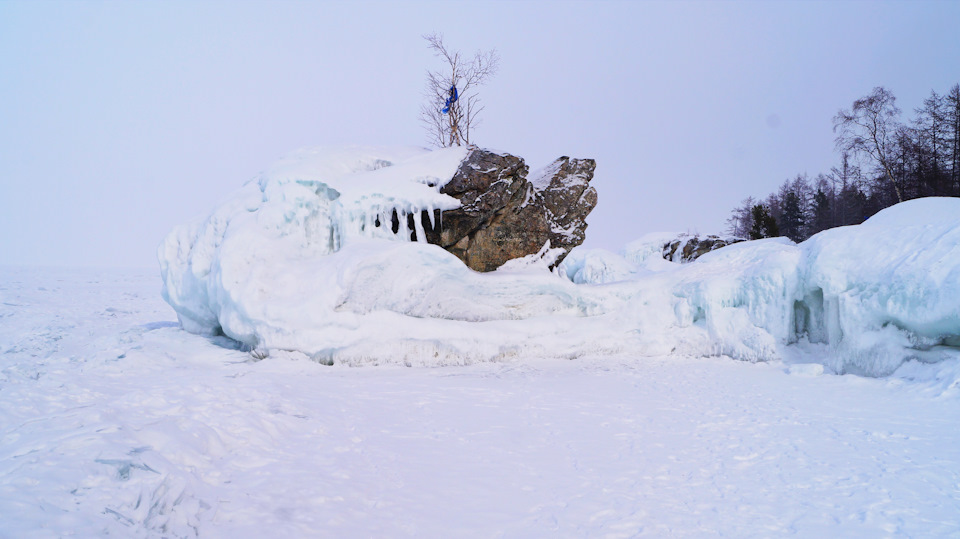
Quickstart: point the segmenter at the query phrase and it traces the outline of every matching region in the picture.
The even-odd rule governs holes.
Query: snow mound
[[[572,250],[560,265],[559,272],[576,284],[601,284],[611,282],[623,281],[634,277],[638,270],[637,265],[630,262],[618,254],[602,249],[588,249],[577,247]]]
[[[203,221],[175,228],[158,249],[165,295],[187,331],[210,335],[223,334],[264,355],[271,350],[299,351],[323,363],[364,364],[451,365],[525,357],[576,357],[601,354],[727,356],[750,361],[788,360],[809,349],[816,353],[796,363],[819,363],[828,370],[876,376],[890,374],[908,360],[932,363],[960,355],[960,199],[923,199],[888,208],[862,225],[826,231],[799,245],[782,238],[734,244],[682,265],[662,260],[662,234],[649,234],[617,253],[576,248],[554,274],[546,270],[549,250],[487,274],[475,273],[439,246],[409,241],[409,231],[388,226],[395,211],[403,224],[407,213],[456,207],[457,201],[438,192],[453,175],[466,152],[459,149],[438,150],[349,148],[299,151],[248,183]]]
[[[663,257],[663,246],[670,241],[678,236],[678,233],[666,232],[656,232],[652,233],[648,233],[629,243],[621,249],[620,254],[627,260],[636,264],[667,262]]]

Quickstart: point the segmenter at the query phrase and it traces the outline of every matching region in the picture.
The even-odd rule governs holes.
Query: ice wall
[[[953,354],[960,345],[960,198],[926,198],[905,202],[881,211],[861,225],[825,231],[800,244],[803,252],[796,309],[797,331],[811,341],[829,343],[834,349],[827,363],[837,371],[879,375],[888,374],[898,367],[905,357],[933,363]]]
[[[676,268],[663,283],[676,299],[675,310],[677,326],[700,325],[708,332],[710,346],[721,353],[742,359],[763,360],[783,357],[787,345],[825,345],[812,353],[834,372],[880,376],[890,374],[907,360],[935,363],[960,354],[960,198],[924,198],[903,203],[878,213],[861,225],[832,229],[816,235],[798,246],[781,238],[735,244],[705,255],[693,263]],[[636,261],[648,260],[661,235],[655,234],[627,245],[620,260],[610,253],[572,252],[566,276],[578,283],[602,283],[645,278],[633,267],[629,272],[619,269]]]

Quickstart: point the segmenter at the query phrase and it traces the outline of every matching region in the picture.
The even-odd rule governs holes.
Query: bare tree
[[[945,97],[931,90],[930,97],[924,99],[922,107],[915,109],[917,115],[912,124],[916,135],[918,147],[929,150],[929,155],[924,155],[920,157],[929,161],[929,166],[936,172],[942,170],[944,163],[949,157],[947,153],[949,130],[946,107],[947,101]]]
[[[434,71],[428,71],[425,95],[427,101],[421,108],[420,118],[428,133],[431,143],[441,147],[470,144],[471,130],[477,126],[479,113],[484,109],[476,92],[476,87],[485,83],[499,68],[499,57],[495,50],[484,52],[477,51],[471,60],[464,59],[459,51],[450,51],[444,43],[442,35],[436,33],[423,36],[433,53],[445,62],[444,68]]]
[[[960,196],[960,84],[955,84],[944,98],[946,102],[946,120],[949,125],[948,130],[950,134],[948,140],[949,147],[948,152],[951,165],[951,170],[950,177],[952,186],[956,191],[956,196]]]
[[[837,133],[836,146],[838,150],[868,157],[876,164],[893,186],[899,202],[903,202],[903,196],[893,174],[893,157],[902,126],[899,120],[900,109],[895,106],[895,96],[884,87],[876,87],[871,94],[855,101],[851,110],[841,110],[834,118],[833,132]]]
[[[731,216],[726,222],[728,226],[728,234],[736,238],[747,239],[749,236],[750,231],[753,226],[752,208],[756,205],[757,201],[752,197],[748,197],[742,201],[740,206],[734,209]]]
[[[848,193],[851,188],[857,191],[861,190],[861,176],[859,167],[850,163],[848,152],[843,152],[840,167],[832,166],[830,174],[826,177],[832,182],[832,191],[839,202],[842,196]],[[833,223],[831,227],[851,224],[855,224],[853,220],[860,216],[854,215],[855,216],[848,215],[848,204],[838,202],[834,204]]]

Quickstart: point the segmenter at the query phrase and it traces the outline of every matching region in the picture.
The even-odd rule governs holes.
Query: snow
[[[890,377],[827,376],[821,363],[809,361],[829,345],[814,345],[795,361],[757,363],[685,356],[581,355],[576,361],[522,354],[495,362],[440,368],[323,366],[303,353],[274,350],[260,362],[225,337],[196,335],[179,329],[173,310],[156,294],[162,283],[153,272],[0,268],[0,537],[336,537],[737,536],[951,536],[960,534],[960,361],[951,358],[932,365],[910,360]],[[549,282],[519,269],[485,275],[455,273],[486,293],[500,292],[482,307],[462,306],[464,313],[486,312],[487,323],[515,332],[504,311],[523,289]],[[551,277],[563,291],[583,286],[618,294],[622,284],[578,285]],[[775,255],[790,251],[786,244],[768,241],[762,248]],[[379,288],[351,298],[372,306]],[[582,317],[572,317],[565,331],[576,334]],[[552,305],[513,307],[543,313]],[[429,246],[407,244],[422,256]],[[716,281],[700,292],[715,293]],[[405,300],[398,292],[386,304]],[[456,270],[441,264],[438,274]]]
[[[678,264],[663,259],[662,250],[664,244],[678,235],[674,233],[649,233],[628,244],[617,253],[602,249],[586,249],[578,246],[563,260],[558,273],[577,284],[601,284],[613,282],[633,280],[660,272],[676,270]]]
[[[562,166],[563,162],[561,159],[557,159],[548,165],[539,169],[532,171],[528,176],[528,180],[536,191],[543,191],[547,188]]]
[[[550,247],[487,274],[473,272],[448,252],[385,226],[394,211],[403,215],[454,207],[457,201],[438,193],[465,155],[459,149],[431,152],[415,148],[351,148],[301,150],[245,184],[204,220],[175,228],[158,249],[162,273],[0,267],[0,537],[29,537],[494,536],[960,536],[960,199],[921,199],[888,208],[861,225],[826,231],[798,245],[782,238],[737,243],[681,265],[659,255],[665,234],[647,234],[618,252],[577,248],[554,273],[547,269],[559,253]]]
[[[662,265],[668,261],[664,260],[662,252],[664,244],[678,237],[679,234],[670,232],[655,232],[646,234],[629,243],[622,248],[620,254],[629,261],[636,264],[646,264],[652,261]]]
[[[570,254],[561,263],[559,270],[561,274],[573,282],[579,284],[601,284],[609,282],[625,281],[631,278],[637,271],[636,265],[629,262],[623,257],[605,249],[586,249],[578,247],[572,250]]]

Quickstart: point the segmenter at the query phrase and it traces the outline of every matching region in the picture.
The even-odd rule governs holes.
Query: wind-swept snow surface
[[[406,214],[454,207],[458,201],[437,192],[452,177],[464,155],[462,150],[371,149],[303,150],[270,169],[201,223],[176,228],[159,248],[165,295],[186,330],[205,335],[223,334],[262,354],[272,350],[299,351],[320,362],[353,364],[452,365],[533,355],[571,358],[600,354],[728,356],[755,362],[791,358],[798,348],[813,348],[828,372],[886,376],[911,359],[931,364],[960,355],[960,199],[920,199],[888,208],[861,225],[825,231],[798,246],[782,238],[736,244],[704,255],[691,264],[673,264],[658,256],[663,235],[651,234],[627,246],[621,255],[603,251],[573,251],[556,274],[518,263],[489,274],[476,274],[438,246],[409,243]],[[395,211],[399,216],[399,230],[387,226]]]
[[[0,538],[92,537],[618,537],[651,536],[949,537],[960,534],[960,362],[949,359],[930,366],[911,361],[887,379],[822,375],[821,364],[739,362],[724,358],[586,356],[574,361],[523,356],[504,362],[432,369],[324,367],[301,353],[275,351],[259,362],[225,338],[184,333],[157,293],[161,283],[152,273],[0,269]],[[540,283],[502,275],[491,281],[518,290]],[[782,256],[788,245],[767,241],[768,255]],[[712,287],[690,287],[690,296],[715,293]],[[495,296],[485,305],[503,307]]]

